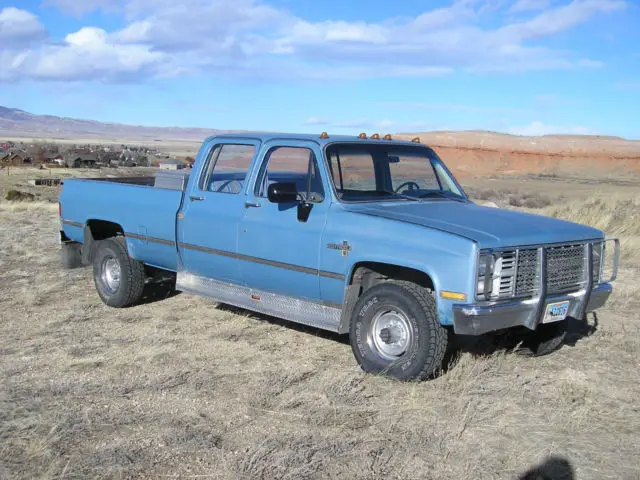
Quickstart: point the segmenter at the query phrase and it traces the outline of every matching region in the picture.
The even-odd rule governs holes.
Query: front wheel
[[[448,341],[447,330],[440,325],[437,315],[435,300],[430,291],[413,283],[404,281],[389,281],[374,286],[365,292],[358,301],[355,307],[350,329],[350,340],[353,352],[362,369],[367,372],[384,374],[399,380],[422,380],[436,375],[442,367]]]
[[[117,308],[130,306],[139,301],[142,296],[145,282],[145,276],[144,265],[140,262],[129,257],[125,242],[123,237],[114,237],[100,241],[97,246],[93,261],[93,273],[96,289],[101,299],[106,305]]]
[[[526,333],[519,338],[521,341],[516,349],[516,353],[525,356],[535,357],[549,354],[561,348],[568,331],[568,319],[563,321],[539,325],[535,331]]]

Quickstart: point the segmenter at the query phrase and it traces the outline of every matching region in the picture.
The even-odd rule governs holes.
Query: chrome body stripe
[[[61,219],[61,222],[64,224],[79,228],[83,228],[84,226],[84,224],[83,223],[71,221],[72,220]]]
[[[345,275],[338,273],[325,271],[267,259],[231,252],[185,243],[182,242],[177,245],[181,248],[189,249],[206,253],[228,257],[251,262],[299,272],[339,280],[345,280]]]
[[[221,250],[211,248],[187,243],[179,242],[178,247],[210,254],[215,255],[224,256],[241,260],[285,269],[289,270],[333,279],[342,281],[345,279],[345,275],[338,273],[320,270],[272,260]],[[125,233],[125,237],[155,243],[171,246],[176,246],[175,242],[168,240],[155,237],[151,237],[132,233]]]

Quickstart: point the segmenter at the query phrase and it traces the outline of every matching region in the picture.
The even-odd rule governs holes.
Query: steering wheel
[[[400,192],[403,187],[408,186],[407,190],[410,191],[415,191],[420,190],[420,187],[416,182],[412,181],[406,181],[396,188],[394,191],[396,193]]]
[[[224,192],[226,188],[226,193],[239,193],[242,188],[242,184],[237,180],[233,179],[225,182],[215,191],[220,192]],[[231,190],[230,185],[234,184],[235,182],[238,186],[235,192]]]

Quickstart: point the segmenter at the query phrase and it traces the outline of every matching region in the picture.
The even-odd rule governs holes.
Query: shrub
[[[31,194],[32,193],[23,192],[15,190],[9,190],[5,197],[7,201],[32,201],[35,199],[35,195]]]

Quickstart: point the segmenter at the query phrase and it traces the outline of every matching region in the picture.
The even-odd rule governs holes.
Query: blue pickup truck
[[[365,371],[385,374],[401,380],[425,379],[439,373],[448,347],[457,335],[481,335],[490,331],[521,334],[521,350],[533,355],[546,354],[562,345],[569,317],[579,318],[604,305],[610,294],[619,256],[619,244],[594,228],[547,217],[482,206],[473,203],[436,153],[418,140],[400,142],[388,136],[335,136],[321,135],[266,134],[218,135],[204,141],[192,169],[131,179],[66,179],[59,197],[63,264],[68,268],[92,264],[96,290],[105,305],[127,308],[141,299],[145,283],[155,271],[171,272],[176,290],[349,336],[355,358]],[[605,253],[614,267],[609,278],[604,278]]]

